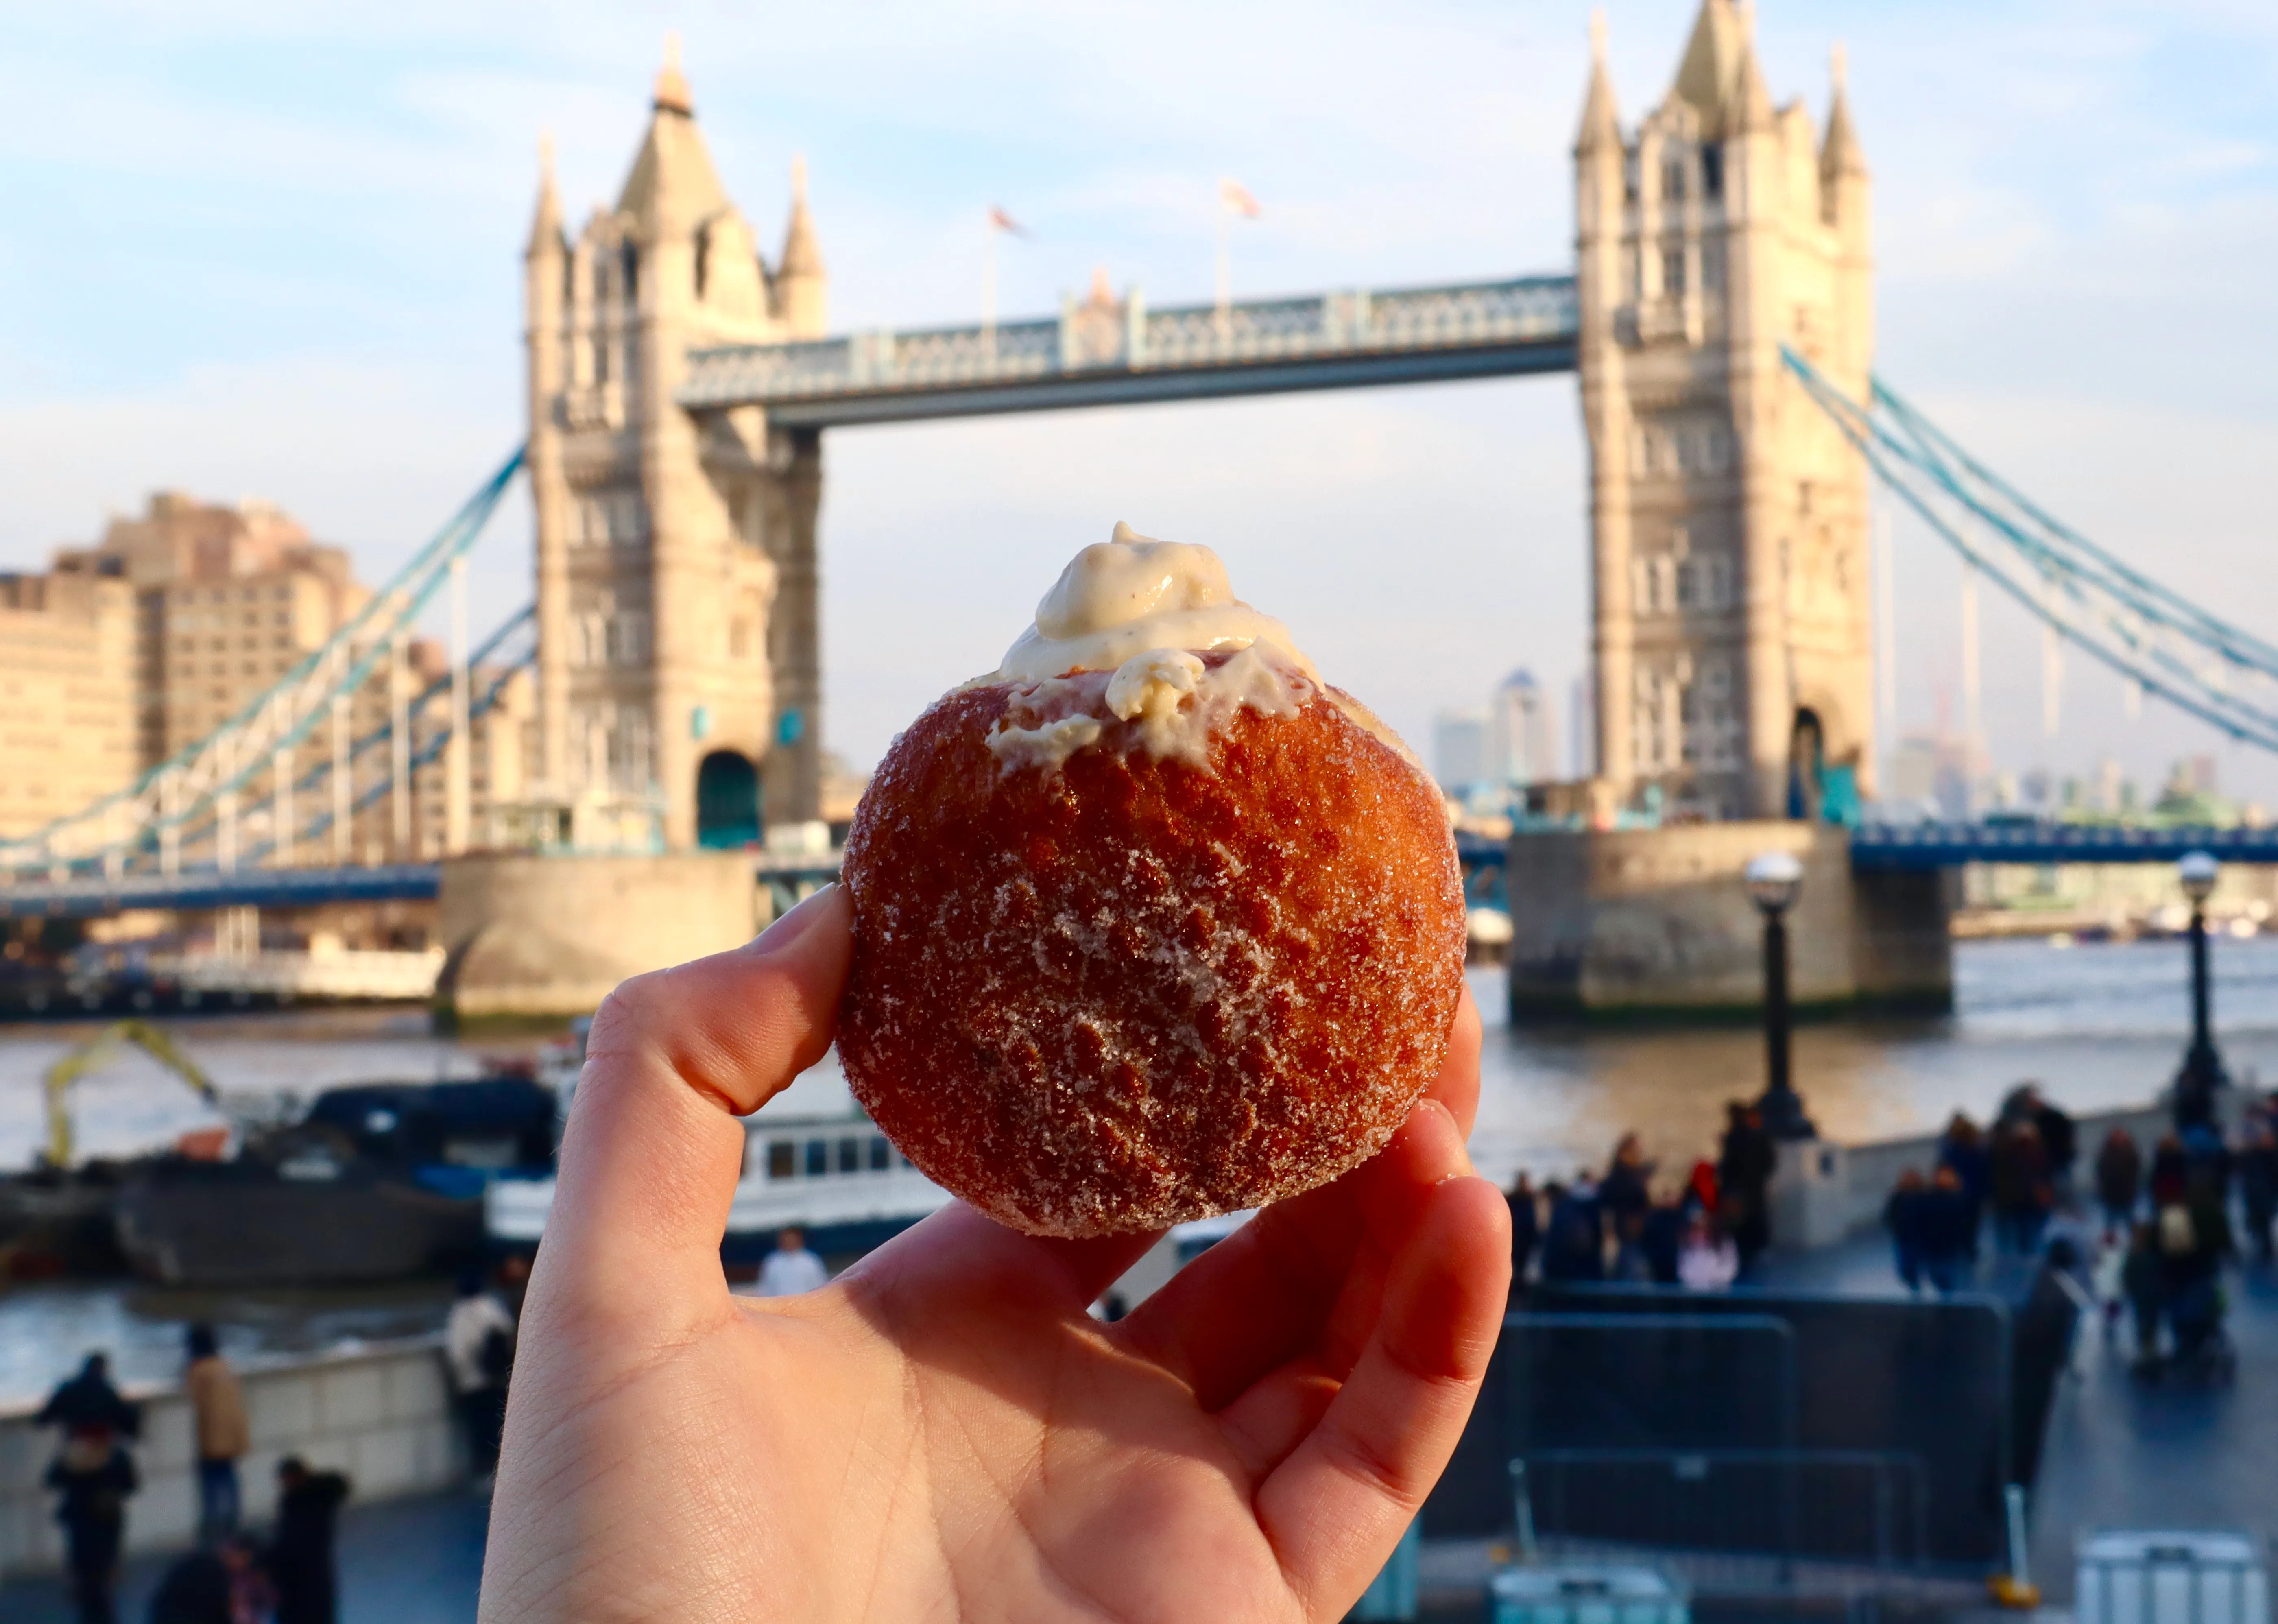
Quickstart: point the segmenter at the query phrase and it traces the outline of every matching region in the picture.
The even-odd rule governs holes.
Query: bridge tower
[[[1857,399],[1867,395],[1873,320],[1868,174],[1847,108],[1839,53],[1823,132],[1797,100],[1776,111],[1764,85],[1747,11],[1728,0],[1704,0],[1670,90],[1631,134],[1623,133],[1605,62],[1602,22],[1594,23],[1594,60],[1576,148],[1579,380],[1591,458],[1594,672],[1600,778],[1624,804],[1658,785],[1665,808],[1720,818],[1785,816],[1872,793],[1873,760],[1867,470],[1784,368],[1778,347],[1790,343]]]
[[[598,209],[570,241],[548,162],[525,260],[529,465],[534,494],[539,679],[539,797],[565,820],[562,834],[582,846],[637,844],[655,828],[669,849],[744,844],[761,823],[814,817],[819,795],[821,693],[814,536],[821,487],[820,435],[772,431],[756,406],[697,417],[675,402],[692,346],[820,337],[828,282],[796,165],[790,227],[776,268],[764,263],[749,225],[724,192],[696,122],[690,88],[669,44],[646,134],[614,208]]]

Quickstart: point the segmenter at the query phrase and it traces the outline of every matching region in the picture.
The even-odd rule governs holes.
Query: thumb
[[[806,900],[746,946],[624,982],[596,1013],[561,1156],[559,1185],[532,1288],[611,1314],[675,1314],[725,1291],[718,1252],[741,1167],[745,1135],[732,1117],[754,1110],[823,1055],[831,1039],[851,951],[851,905],[837,885]]]

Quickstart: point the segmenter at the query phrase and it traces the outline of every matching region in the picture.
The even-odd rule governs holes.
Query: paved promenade
[[[2090,1326],[2074,1374],[2063,1378],[2051,1413],[2035,1520],[2034,1575],[2054,1606],[2070,1603],[2074,1536],[2083,1528],[2243,1527],[2275,1540],[2278,1534],[2278,1270],[2252,1264],[2231,1275],[2231,1331],[2240,1359],[2236,1383],[2226,1389],[2145,1383],[2129,1374],[2127,1336],[2109,1348]],[[487,1504],[470,1490],[352,1506],[341,1519],[342,1624],[468,1624],[474,1617]],[[1865,1237],[1811,1253],[1775,1258],[1767,1284],[1862,1296],[1898,1295],[1885,1246]],[[59,1579],[48,1575],[0,1583],[0,1616],[12,1624],[62,1624],[71,1617]],[[121,1598],[121,1619],[140,1620],[164,1563],[150,1558],[130,1564]],[[1485,1554],[1449,1551],[1453,1567],[1469,1568]]]

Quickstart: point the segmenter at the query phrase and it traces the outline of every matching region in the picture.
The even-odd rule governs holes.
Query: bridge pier
[[[1640,830],[1530,831],[1514,834],[1508,847],[1506,882],[1515,932],[1508,964],[1513,1023],[1628,1014],[1715,1017],[1748,1015],[1762,1007],[1762,923],[1740,882],[1750,857],[1770,849],[1792,851],[1805,867],[1801,898],[1789,916],[1794,999],[1800,1006],[1945,1009],[1952,1002],[1952,956],[1947,928],[1959,885],[1952,870],[1853,872],[1847,831],[1831,825],[1790,821],[1737,821]]]
[[[435,992],[438,1016],[448,1023],[553,1021],[592,1013],[617,984],[631,977],[743,945],[757,932],[759,892],[751,858],[741,852],[691,852],[654,855],[487,854],[445,862],[440,883],[440,933],[447,957]]]

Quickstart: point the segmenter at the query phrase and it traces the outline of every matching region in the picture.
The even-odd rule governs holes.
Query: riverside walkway
[[[2227,1389],[2144,1383],[2129,1375],[2128,1329],[2110,1346],[2087,1324],[2073,1374],[2062,1377],[2049,1419],[2034,1517],[2032,1570],[2052,1609],[2068,1609],[2073,1586],[2073,1540],[2091,1528],[2235,1528],[2278,1540],[2278,1498],[2270,1493],[2278,1446],[2278,1268],[2251,1262],[2230,1275],[2231,1333],[2239,1357],[2236,1382]],[[475,1613],[488,1503],[464,1490],[350,1506],[340,1519],[341,1624],[470,1624]],[[1875,1236],[1808,1252],[1772,1256],[1766,1286],[1873,1298],[1899,1295],[1886,1246]],[[1486,1541],[1426,1551],[1427,1618],[1483,1618],[1478,1590],[1488,1560]],[[40,1574],[0,1581],[0,1616],[13,1624],[65,1624],[72,1615],[59,1575]],[[149,1556],[129,1562],[120,1593],[120,1618],[140,1620],[168,1559]],[[1702,1605],[1700,1616],[1724,1616],[1715,1605]],[[1808,1605],[1783,1616],[1809,1614]]]

